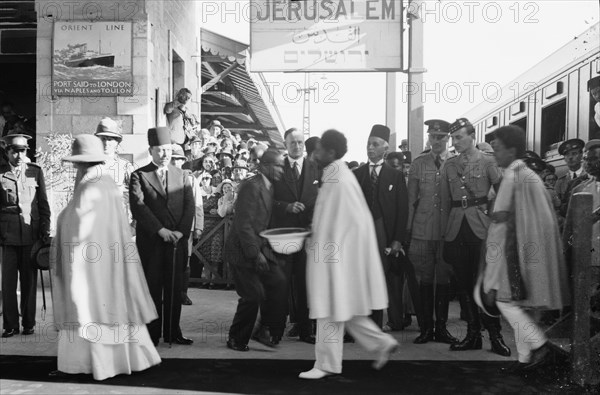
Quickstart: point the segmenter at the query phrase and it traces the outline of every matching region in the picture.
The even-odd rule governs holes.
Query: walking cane
[[[43,277],[43,272],[40,268],[39,273],[40,271],[40,275],[42,290],[43,302],[42,317],[42,321],[45,321],[46,310],[46,306],[45,289]]]
[[[172,347],[173,329],[173,310],[174,302],[173,304],[174,295],[175,273],[176,261],[177,245],[177,241],[174,245],[173,250],[172,268],[171,289],[170,310],[169,325],[169,330],[170,334],[169,345],[170,349]]]

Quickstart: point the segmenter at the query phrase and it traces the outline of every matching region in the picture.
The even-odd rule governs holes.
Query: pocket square
[[[392,191],[393,187],[393,185],[390,185],[389,187],[389,191]]]
[[[315,180],[313,183],[313,185],[318,184],[318,180]]]

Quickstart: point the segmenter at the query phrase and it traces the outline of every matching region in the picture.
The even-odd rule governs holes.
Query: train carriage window
[[[595,115],[600,121],[600,104],[590,95],[590,99],[589,130],[589,139],[600,139],[600,126],[595,119]],[[595,106],[599,107],[597,116],[596,114]]]
[[[510,125],[517,126],[524,130],[526,133],[527,131],[527,117],[525,117],[511,123],[510,124]]]
[[[541,136],[541,152],[543,155],[552,149],[551,145],[566,139],[566,99],[563,99],[554,104],[553,104],[542,109]]]

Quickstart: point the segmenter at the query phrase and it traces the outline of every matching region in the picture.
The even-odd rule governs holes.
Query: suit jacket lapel
[[[285,182],[288,186],[294,195],[297,201],[299,198],[298,194],[297,185],[295,181],[294,182],[295,176],[293,170],[290,163],[289,158],[285,158]]]
[[[145,173],[143,173],[146,178],[148,181],[152,186],[162,197],[166,199],[167,197],[166,192],[163,186],[161,181],[156,173],[156,166],[152,164],[151,169],[152,170]],[[167,175],[167,180],[169,180],[169,178]]]
[[[262,200],[266,208],[268,213],[271,213],[272,197],[271,192],[267,187],[265,183],[262,175],[259,175],[261,184],[262,184],[260,189],[261,195]]]

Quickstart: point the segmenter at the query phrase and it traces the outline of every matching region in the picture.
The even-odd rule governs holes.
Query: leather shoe
[[[69,375],[68,374],[58,370],[53,370],[55,371],[51,371],[48,375],[49,378],[54,378],[56,379],[61,378],[65,378]]]
[[[450,351],[455,351],[478,350],[482,348],[482,339],[480,333],[468,333],[466,337],[461,342],[450,345]]]
[[[182,335],[180,335],[173,339],[173,343],[181,345],[189,345],[193,344],[193,340],[185,337]],[[170,339],[165,339],[165,343],[170,343],[169,340]]]
[[[23,328],[22,334],[25,335],[30,335],[34,334],[34,328]]]
[[[434,341],[436,342],[448,344],[455,344],[459,342],[459,340],[451,335],[448,331],[446,327],[436,327],[435,331],[434,332]]]
[[[273,348],[277,345],[273,343],[273,342],[268,328],[264,327],[261,327],[253,337],[252,335],[252,339],[268,347]]]
[[[249,347],[245,344],[241,344],[236,341],[235,340],[230,338],[227,342],[227,347],[235,351],[237,351],[244,352],[249,351]]]
[[[298,377],[302,379],[308,379],[313,380],[320,379],[324,378],[328,376],[334,375],[334,373],[327,372],[316,368],[314,368],[309,371],[304,372],[300,373]]]
[[[503,367],[501,370],[507,373],[512,373],[517,374],[524,373],[527,363],[523,363],[516,361],[504,369]]]
[[[433,329],[425,329],[427,330],[421,332],[421,334],[412,342],[415,344],[424,344],[430,341],[434,341],[434,333]]]
[[[552,355],[552,352],[547,342],[538,349],[532,351],[530,361],[523,369],[525,371],[531,371],[536,369],[548,363]]]
[[[8,329],[4,330],[2,334],[2,338],[6,338],[11,337],[15,335],[19,334],[19,330],[18,329],[6,330]]]
[[[303,336],[299,337],[299,340],[306,343],[311,344],[315,344],[316,342],[316,337],[313,335],[309,335],[307,336]]]
[[[507,357],[511,355],[511,351],[510,349],[505,343],[502,337],[501,336],[493,338],[490,338],[491,344],[491,350],[495,353],[502,356]]]
[[[191,305],[193,304],[191,300],[187,294],[183,294],[182,297],[182,305]]]

